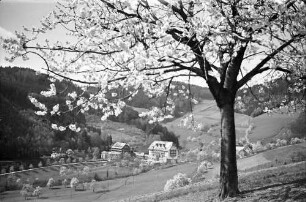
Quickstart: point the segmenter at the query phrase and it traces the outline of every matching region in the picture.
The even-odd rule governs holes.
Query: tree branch
[[[238,89],[241,87],[254,77],[256,75],[260,73],[260,69],[269,61],[276,55],[292,43],[298,38],[306,36],[304,35],[306,34],[301,34],[293,37],[289,40],[283,44],[278,48],[270,54],[263,59],[259,64],[248,73],[240,80],[239,79],[237,87]]]

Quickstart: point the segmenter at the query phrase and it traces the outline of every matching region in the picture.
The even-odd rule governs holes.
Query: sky
[[[0,37],[7,37],[14,36],[15,31],[23,31],[23,26],[29,28],[36,27],[40,27],[40,21],[43,17],[48,15],[55,7],[57,0],[0,0]],[[39,71],[46,67],[42,59],[37,56],[32,55],[28,61],[24,61],[20,58],[16,59],[12,64],[4,60],[5,56],[7,56],[1,47],[0,43],[0,66],[13,66],[28,67]],[[52,33],[45,35],[49,39],[55,39],[58,37],[65,37],[64,33],[57,32],[56,33]],[[207,86],[203,79],[199,78],[193,78],[191,83],[203,86]]]
[[[15,31],[23,31],[23,27],[31,28],[33,27],[39,27],[41,19],[45,16],[49,14],[55,7],[57,0],[0,0],[0,37],[10,37],[14,36]],[[46,66],[42,60],[42,59],[37,56],[33,55],[29,57],[31,59],[24,61],[20,58],[18,58],[12,63],[5,61],[5,56],[7,56],[0,44],[0,66],[15,66],[26,67],[34,69],[34,70],[44,72],[41,68],[46,68]],[[203,79],[197,78],[193,78],[191,83],[202,86],[207,86]],[[55,33],[48,35],[48,39],[52,38],[56,40],[56,37],[63,37],[64,33]],[[187,80],[184,82],[188,82]]]
[[[55,8],[55,0],[2,0],[0,3],[0,36],[5,37],[14,36],[15,31],[22,31],[24,26],[29,28],[36,27],[40,26],[40,20],[49,13]],[[33,68],[37,70],[44,64],[39,58],[32,56],[29,61],[24,61],[18,58],[14,63],[10,63],[4,60],[4,58],[6,55],[4,51],[0,47],[0,65],[3,66],[14,66],[14,65],[18,66],[29,67]]]

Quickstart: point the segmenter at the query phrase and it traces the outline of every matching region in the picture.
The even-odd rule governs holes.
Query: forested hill
[[[1,159],[8,159],[30,157],[37,155],[48,154],[54,148],[88,149],[88,147],[99,146],[100,143],[101,129],[97,128],[89,127],[83,114],[66,113],[56,117],[48,115],[44,116],[39,116],[34,113],[37,109],[30,101],[27,96],[31,95],[45,104],[49,108],[60,102],[64,106],[65,98],[69,92],[75,91],[80,94],[81,89],[72,83],[67,81],[56,81],[57,95],[47,99],[40,95],[40,92],[49,89],[50,82],[47,74],[39,74],[31,69],[12,67],[0,68],[0,151]],[[161,135],[161,139],[170,140],[179,143],[174,134],[162,127],[155,127],[153,131],[146,120],[142,120],[138,118],[138,113],[130,108],[126,108],[119,117],[111,117],[111,121],[124,122],[135,126],[141,129],[145,132],[153,133],[157,135]],[[160,106],[164,104],[165,97],[159,98],[148,98],[141,89],[132,101],[126,103],[131,106],[144,108],[148,109],[153,106]],[[207,89],[191,85],[190,87],[186,84],[177,82],[175,84],[177,92],[188,88],[191,92],[190,96],[197,100],[208,99],[212,99],[211,95]],[[57,122],[66,125],[74,121],[79,123],[82,129],[81,133],[76,133],[69,130],[63,131],[56,131],[51,128],[51,123]],[[176,107],[175,111],[177,116],[189,111],[192,103],[187,99],[181,99],[180,96],[175,96],[169,95],[175,97]],[[92,113],[102,115],[97,112]]]
[[[48,108],[52,108],[55,104],[60,103],[60,109],[66,112],[64,102],[66,97],[69,92],[75,91],[80,95],[81,89],[72,83],[67,81],[55,82],[57,90],[57,95],[47,99],[40,95],[40,91],[49,89],[50,82],[47,75],[43,74],[37,74],[34,70],[16,67],[8,68],[0,68],[0,159],[7,159],[33,156],[51,153],[52,148],[73,149],[85,150],[89,147],[93,147],[97,146],[107,150],[110,144],[109,137],[102,137],[100,128],[90,127],[91,123],[86,123],[85,115],[80,113],[69,112],[56,117],[48,115],[44,116],[38,116],[33,112],[37,110],[27,97],[30,95],[42,101]],[[268,88],[266,85],[258,85],[248,89],[244,89],[238,92],[238,96],[242,97],[245,107],[243,113],[256,116],[263,112],[263,107],[262,103],[272,98],[271,106],[277,106],[283,101],[279,98],[289,89],[286,81],[280,79],[273,82],[273,86]],[[192,98],[200,102],[203,100],[213,99],[208,89],[179,82],[173,82],[174,87],[169,95],[175,101],[175,109],[174,114],[176,118],[182,116],[189,111],[194,104],[189,98]],[[167,140],[172,141],[179,145],[178,139],[175,134],[160,125],[154,126],[150,125],[147,120],[138,118],[138,112],[132,108],[126,107],[118,117],[110,117],[110,121],[123,122],[132,125],[142,130],[146,134],[158,135],[163,140]],[[154,106],[163,106],[165,101],[165,96],[158,98],[148,98],[141,88],[132,100],[126,103],[130,106],[140,108],[148,109]],[[81,126],[82,130],[78,133],[69,130],[63,131],[56,131],[51,128],[51,123],[55,122],[65,125],[76,122]],[[92,110],[90,112],[98,116],[102,113]],[[96,88],[90,88],[91,93]],[[269,93],[260,93],[261,90]],[[253,94],[260,95],[254,98]],[[116,91],[122,91],[119,87]],[[187,88],[190,93],[186,94]]]
[[[1,159],[32,158],[44,154],[49,154],[53,148],[74,148],[86,149],[90,146],[94,146],[91,141],[88,129],[78,133],[67,130],[62,132],[52,130],[51,126],[51,122],[60,122],[64,125],[75,121],[79,123],[84,127],[86,123],[84,114],[80,114],[66,113],[61,116],[56,117],[48,115],[44,116],[38,116],[33,112],[37,110],[27,97],[30,95],[42,101],[47,107],[51,107],[58,103],[63,103],[68,92],[75,91],[81,91],[78,87],[69,82],[65,81],[55,83],[59,93],[51,99],[46,99],[40,95],[40,91],[49,89],[50,82],[47,75],[43,74],[37,74],[34,70],[15,67],[10,68],[0,68],[0,129],[0,151]]]

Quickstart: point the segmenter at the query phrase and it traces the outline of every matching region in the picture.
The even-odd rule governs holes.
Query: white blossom
[[[65,131],[66,129],[67,128],[63,126],[59,126],[58,129],[60,131]]]

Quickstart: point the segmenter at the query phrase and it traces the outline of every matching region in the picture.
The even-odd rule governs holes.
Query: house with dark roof
[[[107,153],[105,152],[101,154],[101,158],[104,159],[112,160],[114,159],[118,159],[122,158],[124,153],[131,153],[131,149],[129,145],[127,143],[117,142],[111,147],[110,152]]]
[[[149,149],[149,159],[153,161],[165,162],[174,160],[175,161],[177,160],[178,156],[178,151],[177,147],[172,143],[174,142],[164,141],[155,141],[149,146],[148,151]]]
[[[131,148],[130,147],[127,143],[117,142],[113,145],[112,146],[110,151],[122,153],[122,154],[128,152],[128,153],[131,152]]]

